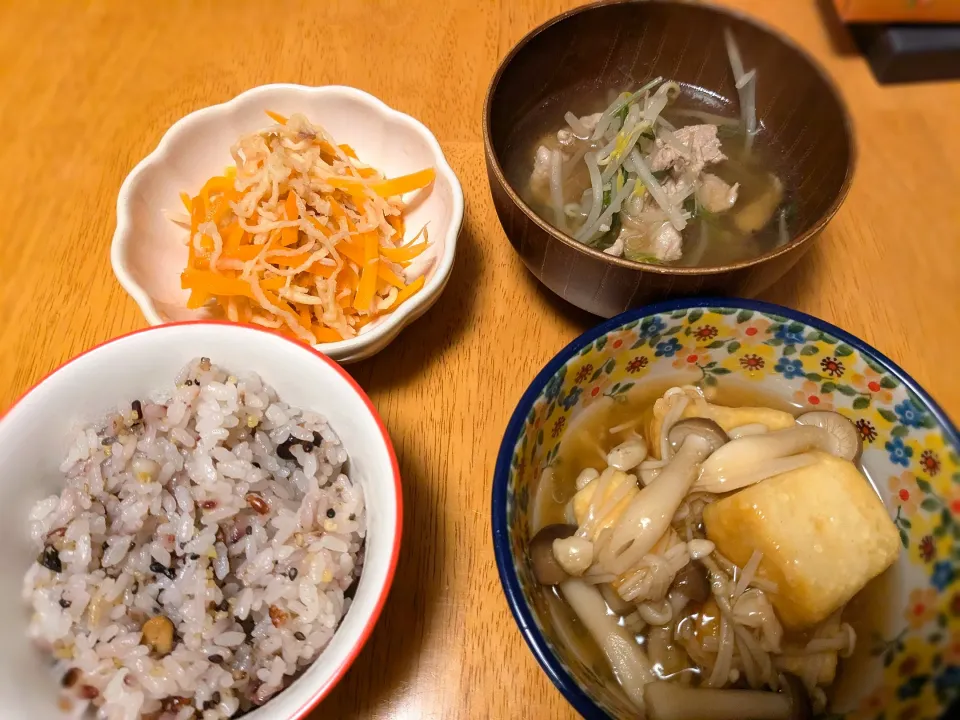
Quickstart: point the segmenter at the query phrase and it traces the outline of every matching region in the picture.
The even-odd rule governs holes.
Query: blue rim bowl
[[[532,484],[555,455],[565,426],[594,398],[615,397],[651,376],[681,384],[754,383],[802,405],[836,409],[856,423],[865,444],[864,462],[900,533],[903,550],[884,635],[871,644],[862,686],[830,720],[878,720],[905,716],[918,720],[939,718],[960,692],[960,434],[942,409],[905,371],[865,342],[824,321],[778,305],[739,299],[708,298],[662,302],[625,312],[580,335],[546,364],[523,394],[507,426],[497,458],[492,494],[492,535],[499,576],[512,613],[523,636],[543,670],[568,701],[585,718],[625,717],[631,711],[596,675],[552,639],[552,620],[537,608],[535,585],[525,549],[530,533],[529,509]]]

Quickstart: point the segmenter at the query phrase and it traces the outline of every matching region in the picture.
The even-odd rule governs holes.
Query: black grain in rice
[[[65,687],[69,688],[74,686],[79,680],[81,676],[81,672],[78,668],[74,667],[68,670],[64,675],[60,683]]]
[[[235,619],[239,593],[250,579],[236,576],[241,564],[235,551],[222,578],[222,556],[249,536],[240,547],[256,553],[271,545],[276,531],[270,522],[280,509],[295,513],[304,491],[290,483],[289,473],[301,452],[310,453],[326,477],[338,478],[343,451],[336,438],[327,434],[323,420],[285,405],[267,388],[267,400],[222,409],[240,428],[216,444],[228,452],[238,452],[237,468],[245,468],[246,478],[236,482],[245,488],[236,497],[253,501],[237,515],[211,521],[208,516],[233,503],[229,490],[193,489],[200,485],[179,468],[158,492],[164,502],[146,511],[123,508],[125,476],[137,492],[156,490],[156,473],[145,479],[131,472],[131,462],[147,460],[166,466],[160,455],[171,450],[187,460],[199,445],[157,426],[174,405],[189,419],[178,426],[198,441],[197,408],[221,392],[260,393],[258,386],[239,381],[213,366],[203,373],[205,384],[184,372],[175,399],[130,401],[128,406],[108,415],[106,421],[83,431],[97,433],[95,449],[112,447],[114,452],[98,450],[96,457],[102,461],[103,487],[83,466],[80,457],[65,482],[90,502],[86,507],[93,520],[86,541],[92,545],[92,579],[97,583],[125,582],[115,601],[128,607],[124,620],[140,628],[157,616],[174,618],[167,644],[180,649],[195,630],[177,614],[184,600],[183,587],[205,580],[221,600],[202,598],[197,609],[219,628],[204,631],[203,646],[217,652],[200,656],[201,663],[237,674],[227,687],[210,684],[198,674],[196,688],[182,687],[177,695],[152,695],[131,674],[125,677],[118,692],[105,693],[115,669],[87,676],[80,668],[61,680],[74,686],[68,697],[78,703],[81,691],[97,711],[117,715],[128,693],[142,692],[165,707],[199,716],[224,704],[240,703],[232,717],[239,717],[290,685],[311,660],[301,657],[287,664],[279,684],[266,684],[257,676],[267,660],[254,654],[266,637],[278,633],[304,646],[315,631],[313,623],[298,623],[294,632],[285,601],[266,610],[249,607],[243,622]],[[60,606],[50,616],[59,615],[81,633],[90,622],[121,624],[109,605],[91,601],[90,612],[76,618],[66,611],[78,604],[68,587],[78,568],[74,567],[74,537],[68,544],[63,537],[71,518],[60,509],[37,532],[38,563],[60,576],[34,568],[27,581]],[[298,567],[276,567],[276,560],[270,574],[316,587],[331,600],[335,623],[342,619],[342,565],[334,560],[322,581],[300,574]],[[334,502],[344,518],[350,510],[339,484],[324,488],[319,521],[279,543],[297,552],[323,535],[324,514]],[[297,424],[280,452],[268,436],[276,424],[271,404]],[[215,645],[212,634],[240,631],[248,637],[228,652]],[[359,567],[362,528],[347,532],[354,569]],[[267,450],[254,463],[240,446],[245,443],[263,443]],[[65,642],[58,650],[57,666],[67,670],[78,663],[62,654],[72,648]],[[192,498],[172,497],[180,482],[189,485]],[[160,657],[152,653],[143,660],[153,671]],[[246,429],[252,416],[269,430]],[[272,493],[272,484],[289,484],[283,493]],[[279,459],[281,470],[276,476],[262,466],[274,467]],[[171,553],[156,550],[159,560],[151,554],[156,542]],[[316,655],[327,641],[309,646]],[[155,439],[169,444],[158,454]],[[139,634],[131,631],[124,641],[137,641]],[[79,440],[77,453],[88,444]],[[121,627],[119,638],[130,628]]]
[[[47,546],[39,556],[37,562],[53,572],[57,573],[61,573],[63,569],[59,554],[55,547]]]
[[[164,575],[170,579],[174,579],[176,574],[174,570],[165,566],[156,560],[153,560],[150,565],[151,572]]]
[[[276,449],[276,452],[279,457],[285,460],[295,460],[295,458],[291,451],[292,446],[298,442],[295,438],[289,438],[288,440],[278,445]]]

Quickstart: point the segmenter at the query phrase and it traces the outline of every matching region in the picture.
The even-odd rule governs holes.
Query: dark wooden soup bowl
[[[606,317],[657,299],[700,294],[754,296],[772,285],[800,259],[838,209],[846,195],[854,172],[856,151],[850,118],[838,91],[816,62],[787,37],[738,13],[704,5],[666,0],[624,1],[610,0],[569,11],[530,32],[504,59],[493,78],[486,97],[483,122],[486,162],[493,199],[503,230],[532,273],[551,290],[582,309]],[[581,244],[541,219],[521,198],[504,174],[510,160],[526,152],[531,170],[533,161],[529,132],[524,133],[524,121],[548,104],[556,107],[558,127],[565,109],[578,114],[584,90],[635,87],[658,75],[691,87],[703,110],[738,117],[739,107],[723,36],[725,26],[733,31],[746,67],[758,70],[756,97],[758,129],[754,147],[775,164],[771,169],[784,178],[793,208],[791,241],[750,260],[717,267],[669,267],[615,258]]]

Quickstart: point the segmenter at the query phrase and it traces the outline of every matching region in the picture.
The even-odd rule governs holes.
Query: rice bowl
[[[32,391],[0,422],[0,455],[7,461],[32,430],[49,429],[53,458],[41,461],[30,476],[13,462],[0,489],[5,506],[2,539],[17,559],[23,594],[14,601],[11,569],[4,564],[2,609],[22,614],[24,599],[31,608],[28,634],[54,657],[54,673],[38,672],[40,655],[24,646],[23,627],[3,637],[10,645],[0,652],[0,697],[12,700],[15,714],[83,716],[84,705],[96,706],[90,717],[139,718],[300,717],[328,691],[353,659],[376,618],[393,575],[399,536],[398,478],[390,444],[365,398],[337,367],[308,348],[250,328],[204,323],[160,327],[112,342],[66,365]],[[29,477],[30,492],[11,493],[12,478]],[[222,370],[213,363],[229,356],[245,359]],[[58,394],[59,409],[42,411],[51,393]],[[293,399],[306,410],[300,411],[281,401]]]

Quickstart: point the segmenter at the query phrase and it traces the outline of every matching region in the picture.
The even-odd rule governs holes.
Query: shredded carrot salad
[[[195,196],[180,193],[189,216],[188,264],[181,277],[182,288],[190,290],[188,308],[217,307],[230,321],[260,324],[312,344],[332,342],[353,337],[369,322],[392,311],[422,289],[425,281],[423,261],[414,262],[430,245],[425,227],[406,244],[402,195],[428,186],[436,176],[433,167],[391,179],[361,162],[349,145],[338,145],[326,131],[297,113],[288,118],[268,111],[276,124],[241,138],[231,150],[235,164],[222,175],[210,178]]]

